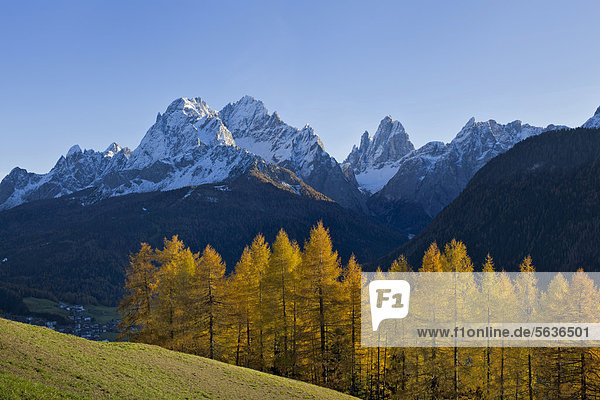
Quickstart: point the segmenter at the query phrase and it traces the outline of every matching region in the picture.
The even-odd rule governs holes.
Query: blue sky
[[[373,134],[380,120],[388,114],[402,122],[417,147],[431,140],[449,141],[472,115],[479,120],[493,119],[503,123],[518,119],[537,125],[559,123],[577,127],[600,106],[600,1],[509,1],[498,1],[344,2],[302,1],[210,1],[56,1],[0,2],[0,177],[17,165],[35,172],[47,172],[72,144],[103,151],[112,141],[135,148],[156,117],[176,97],[202,96],[216,110],[248,93],[262,100],[272,112],[276,110],[285,121],[299,127],[309,123],[321,137],[327,150],[341,162],[365,129]]]

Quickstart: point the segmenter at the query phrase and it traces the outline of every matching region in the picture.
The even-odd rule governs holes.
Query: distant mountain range
[[[405,254],[413,266],[419,266],[425,250],[435,241],[440,247],[454,238],[463,241],[476,264],[480,265],[488,253],[494,258],[498,269],[514,271],[525,256],[531,255],[537,269],[543,271],[574,271],[580,268],[590,271],[600,271],[600,251],[597,245],[597,238],[600,231],[600,128],[598,111],[595,120],[591,118],[585,126],[596,129],[581,128],[548,132],[527,139],[492,160],[477,172],[457,199],[439,213],[420,234],[375,264],[387,265],[400,254]]]
[[[276,112],[270,113],[262,102],[246,95],[237,101],[229,104],[217,112],[200,98],[180,98],[172,102],[163,114],[159,114],[137,148],[133,151],[113,143],[103,152],[72,147],[47,174],[34,174],[17,167],[0,182],[0,210],[6,210],[30,201],[60,197],[84,190],[89,194],[81,202],[89,204],[108,198],[127,194],[169,190],[198,185],[225,182],[236,178],[256,167],[265,171],[269,166],[287,169],[308,186],[344,207],[372,216],[402,232],[416,234],[435,215],[458,196],[472,176],[491,159],[513,147],[518,142],[545,131],[566,128],[562,126],[535,127],[516,121],[503,125],[494,121],[478,122],[472,117],[450,143],[430,142],[416,150],[401,123],[388,116],[383,119],[372,138],[366,131],[343,163],[338,163],[326,150],[319,137],[309,125],[299,129],[284,123]],[[600,125],[599,111],[583,125],[589,127]],[[293,189],[291,182],[280,180],[277,185]]]
[[[289,169],[309,185],[345,207],[364,211],[364,199],[355,184],[347,179],[337,162],[325,151],[319,138],[311,127],[296,129],[282,122],[277,113],[269,114],[262,102],[247,96],[228,105],[220,112],[213,110],[200,98],[176,100],[168,106],[164,114],[158,114],[156,121],[133,152],[114,143],[104,152],[88,150],[82,152],[79,146],[73,146],[48,174],[38,175],[16,167],[0,184],[0,209],[7,209],[29,201],[64,196],[84,189],[93,188],[86,202],[92,202],[111,197],[127,194],[169,190],[189,186],[220,182],[233,179],[249,171],[253,166],[271,164]]]
[[[535,127],[516,121],[503,125],[491,120],[484,122],[478,122],[472,117],[451,142],[447,144],[440,142],[431,142],[408,154],[400,160],[395,174],[376,195],[376,198],[399,200],[420,204],[429,216],[433,217],[447,205],[455,199],[477,171],[494,157],[510,149],[517,143],[529,137],[537,135],[545,131],[564,128],[551,125],[545,128]]]

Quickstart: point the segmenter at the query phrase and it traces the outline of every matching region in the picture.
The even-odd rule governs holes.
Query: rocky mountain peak
[[[382,119],[374,136],[371,138],[367,130],[362,134],[359,147],[354,146],[351,153],[345,162],[351,163],[355,173],[359,173],[366,168],[396,161],[414,149],[409,137],[401,123],[398,121],[394,121],[389,115]]]
[[[140,144],[131,154],[130,167],[139,169],[158,161],[170,163],[175,160],[191,156],[195,149],[202,147],[229,146],[235,146],[235,141],[230,131],[226,128],[218,117],[218,113],[212,109],[200,98],[178,98],[168,106],[164,114],[160,115],[144,136]]]
[[[369,143],[371,139],[368,131],[364,130],[366,131],[362,134],[360,142],[360,148],[364,148],[366,149],[369,145]],[[354,147],[356,147],[355,145]]]
[[[373,139],[377,139],[378,137],[383,136],[386,138],[397,135],[405,135],[407,136],[403,126],[399,121],[394,121],[390,115],[388,115],[382,119],[380,123]]]
[[[185,115],[189,117],[196,118],[201,118],[210,115],[215,115],[216,113],[206,102],[199,97],[191,98],[182,97],[173,101],[167,108],[164,115],[175,114],[181,112]]]
[[[66,155],[66,158],[68,158],[75,155],[83,153],[79,145],[75,144],[77,145],[73,145],[68,151]]]
[[[392,120],[391,116],[386,116],[381,122],[372,140],[371,153],[375,158],[374,163],[382,163],[399,160],[402,156],[415,149],[411,141],[403,126],[399,121]]]
[[[225,125],[231,132],[237,144],[241,147],[266,159],[277,164],[286,163],[286,166],[299,174],[301,169],[314,155],[309,154],[317,148],[324,152],[324,148],[314,129],[307,124],[301,129],[293,127],[282,121],[279,115],[275,112],[271,114],[262,102],[250,96],[244,96],[238,101],[228,104],[219,112],[219,116]]]
[[[236,143],[240,147],[263,158],[268,162],[287,168],[296,174],[309,185],[345,206],[353,208],[361,208],[364,200],[353,182],[348,179],[335,159],[327,153],[319,137],[312,127],[307,124],[301,129],[285,124],[276,112],[270,113],[262,102],[250,96],[244,96],[239,100],[225,106],[219,113],[219,117],[231,132]]]
[[[130,149],[126,147],[122,148],[118,143],[114,142],[113,143],[107,147],[107,149],[102,153],[104,158],[111,158],[121,152],[128,158],[131,152]]]
[[[263,102],[255,99],[254,97],[246,95],[239,100],[232,103],[227,104],[218,114],[228,128],[232,133],[234,138],[246,137],[250,134],[257,133],[258,130],[266,124],[271,125],[277,125],[282,122],[276,112],[272,116],[268,111]]]
[[[351,169],[353,172],[358,183],[362,190],[373,193],[383,187],[395,172],[396,164],[402,157],[414,150],[414,146],[410,141],[409,137],[401,123],[392,119],[389,115],[382,119],[374,136],[371,138],[367,130],[362,134],[359,147],[354,146],[351,152],[344,162],[346,170]]]
[[[594,115],[585,122],[582,126],[583,128],[594,129],[600,128],[600,107],[598,107]]]

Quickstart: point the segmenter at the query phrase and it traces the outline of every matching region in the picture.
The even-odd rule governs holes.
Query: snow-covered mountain
[[[217,182],[240,175],[262,159],[236,146],[231,134],[218,117],[218,113],[199,98],[192,99],[180,98],[171,103],[163,115],[158,114],[156,121],[148,131],[137,148],[132,152],[113,143],[104,153],[87,150],[83,153],[77,145],[72,147],[65,157],[61,157],[54,168],[48,174],[38,175],[16,168],[0,183],[0,209],[10,208],[25,202],[46,198],[58,197],[88,188],[92,191],[90,198],[95,200],[124,194],[174,189],[186,186]]]
[[[398,169],[395,174],[377,195],[382,201],[399,200],[420,204],[430,216],[434,216],[458,195],[477,171],[494,157],[508,150],[522,140],[547,130],[559,129],[567,127],[550,125],[546,128],[532,126],[516,121],[503,125],[491,120],[484,122],[478,122],[472,117],[451,142],[447,144],[440,142],[431,142],[403,157],[398,164]]]
[[[583,128],[594,129],[600,128],[600,107],[598,107],[594,115],[589,119],[582,125]]]
[[[345,175],[337,161],[327,153],[319,137],[309,125],[301,129],[290,126],[283,122],[277,113],[270,113],[262,102],[250,96],[244,96],[238,101],[228,104],[219,112],[219,116],[225,125],[230,130],[237,145],[263,158],[267,161],[290,170],[310,186],[346,207],[364,210],[364,198],[357,188],[355,183]]]
[[[180,98],[172,102],[163,114],[159,114],[134,152],[113,143],[105,151],[83,150],[76,144],[45,174],[34,174],[17,167],[0,182],[0,211],[29,201],[63,196],[86,189],[88,201],[132,193],[159,191],[231,180],[251,171],[259,171],[282,188],[300,187],[305,184],[345,207],[377,214],[377,209],[388,209],[399,203],[419,205],[432,217],[456,197],[475,173],[493,157],[508,150],[519,141],[547,130],[565,128],[561,126],[535,127],[516,121],[503,125],[491,120],[482,123],[471,119],[450,143],[431,142],[416,150],[402,124],[388,116],[382,120],[374,136],[363,133],[359,147],[355,146],[342,166],[327,153],[319,137],[309,125],[299,129],[284,123],[276,112],[270,113],[262,102],[245,95],[238,101],[228,104],[220,111],[216,111],[200,98]],[[600,128],[600,106],[594,116],[584,124],[585,128]],[[370,212],[366,200],[367,194],[373,194],[369,200]]]
[[[345,176],[336,161],[326,153],[319,138],[310,127],[298,129],[285,125],[276,114],[270,115],[262,103],[248,96],[225,107],[221,113],[212,109],[200,98],[180,98],[171,103],[163,114],[158,114],[156,121],[133,152],[114,143],[105,152],[83,151],[77,145],[72,147],[65,157],[61,157],[53,169],[48,174],[33,174],[16,167],[0,184],[0,209],[7,209],[29,201],[57,197],[88,189],[90,201],[126,194],[167,190],[189,186],[220,182],[235,178],[255,168],[276,179],[290,174],[278,174],[272,166],[288,168],[297,174],[308,184],[346,207],[360,208],[362,199],[358,190]],[[298,186],[296,182],[278,182],[283,186]],[[231,125],[230,131],[224,121]]]
[[[106,195],[117,195],[136,192],[144,192],[174,189],[187,186],[218,182],[238,176],[247,171],[254,164],[263,162],[260,158],[237,146],[230,131],[226,128],[216,111],[212,109],[200,98],[180,98],[171,103],[163,115],[159,114],[154,125],[149,129],[139,145],[131,154],[129,161],[123,170],[113,176],[110,182],[104,180],[101,184],[102,192]]]
[[[359,148],[355,145],[343,164],[343,168],[352,172],[361,189],[370,193],[374,193],[380,190],[398,170],[400,158],[414,150],[414,146],[400,121],[393,121],[391,116],[386,116],[380,123],[375,135],[371,138],[367,130],[362,134]]]
[[[25,169],[15,168],[0,182],[0,210],[10,208],[29,201],[58,197],[89,187],[111,173],[123,169],[127,163],[131,152],[128,148],[122,148],[114,142],[103,152],[88,150],[82,151],[78,145],[71,147],[65,156],[61,156],[54,167],[46,174],[39,174],[29,173]]]

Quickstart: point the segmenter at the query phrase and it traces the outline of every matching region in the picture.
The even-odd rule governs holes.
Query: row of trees
[[[127,268],[126,295],[120,307],[123,318],[121,323],[122,337],[302,380],[325,386],[366,398],[429,398],[594,398],[600,395],[599,355],[596,349],[500,348],[364,348],[360,346],[361,267],[353,256],[344,267],[332,246],[329,231],[319,222],[302,248],[282,230],[271,245],[259,234],[246,249],[232,272],[228,275],[220,255],[210,246],[196,255],[176,237],[164,241],[163,249],[154,249],[144,243]],[[434,243],[425,254],[420,271],[473,271],[474,267],[463,244],[453,240],[441,251]],[[405,258],[401,257],[390,266],[391,272],[405,272],[410,270]],[[488,256],[483,271],[494,271],[493,260]],[[520,266],[523,271],[534,270],[529,258]]]

